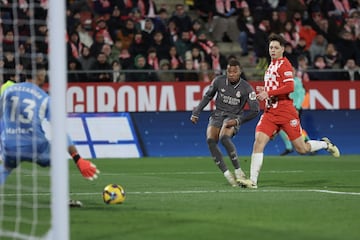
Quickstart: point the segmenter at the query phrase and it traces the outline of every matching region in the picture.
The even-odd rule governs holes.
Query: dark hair
[[[269,37],[269,44],[272,41],[278,41],[282,47],[284,47],[287,41],[280,35],[278,34],[271,34]]]
[[[239,66],[241,69],[241,65],[239,61],[235,59],[231,59],[228,63],[229,66]]]

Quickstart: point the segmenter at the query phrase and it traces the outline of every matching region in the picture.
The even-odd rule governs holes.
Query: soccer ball
[[[117,184],[108,184],[104,189],[102,194],[103,196],[103,201],[107,204],[120,204],[124,202],[126,198],[124,188],[121,186]]]

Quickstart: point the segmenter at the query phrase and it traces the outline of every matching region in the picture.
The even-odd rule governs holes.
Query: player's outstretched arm
[[[100,172],[97,168],[95,164],[94,164],[90,161],[81,158],[76,162],[77,166],[83,177],[89,180],[93,180],[97,179],[98,175]]]
[[[78,153],[76,148],[74,145],[70,145],[68,148],[69,153],[72,157],[79,170],[83,177],[89,180],[93,180],[97,179],[98,175],[100,172],[97,168],[95,164],[94,165],[91,161],[83,159]]]

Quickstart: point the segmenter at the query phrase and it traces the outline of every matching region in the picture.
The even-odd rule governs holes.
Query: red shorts
[[[291,141],[296,139],[302,135],[302,130],[298,114],[295,109],[287,109],[290,111],[284,111],[280,112],[276,111],[270,111],[264,112],[259,121],[256,128],[256,132],[263,132],[271,138],[281,129],[286,132],[288,136]]]

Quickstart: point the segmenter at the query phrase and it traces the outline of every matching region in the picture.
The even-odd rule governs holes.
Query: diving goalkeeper
[[[0,99],[0,108],[1,134],[2,164],[0,161],[0,186],[3,185],[10,173],[23,161],[32,162],[44,167],[50,166],[50,144],[44,123],[48,122],[50,116],[49,101],[49,95],[40,87],[44,84],[46,77],[46,71],[45,66],[37,64],[33,80],[31,72],[27,76],[26,82],[14,84],[5,90]],[[73,159],[83,177],[89,180],[95,180],[100,172],[95,165],[91,162],[82,158],[68,136],[68,152]]]

